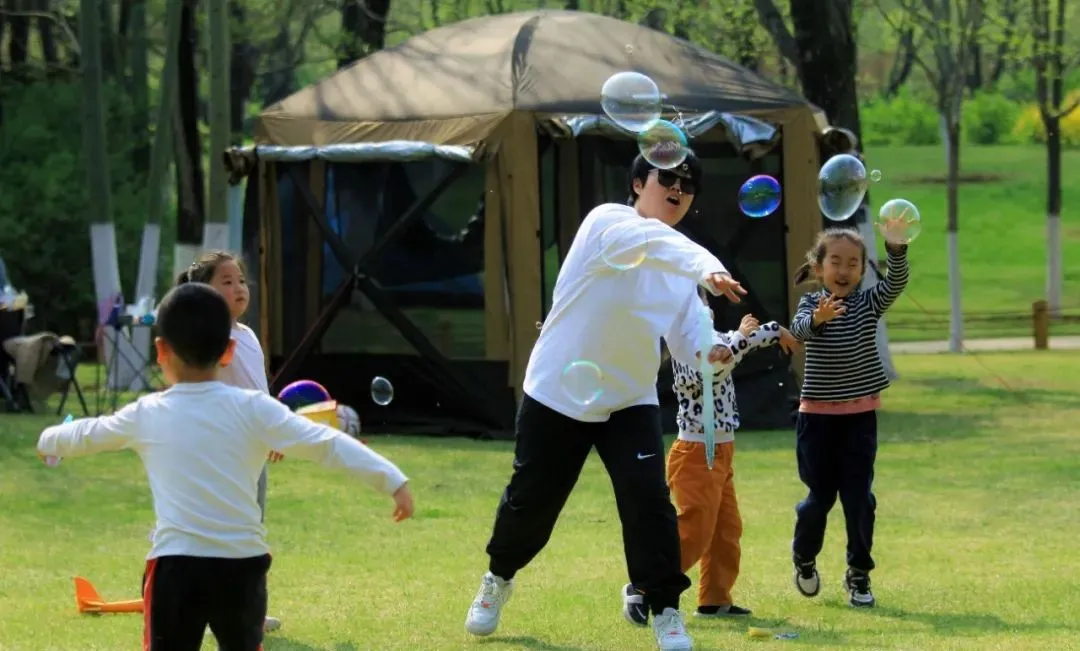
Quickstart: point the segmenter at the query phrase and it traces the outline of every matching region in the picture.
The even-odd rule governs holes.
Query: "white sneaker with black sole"
[[[635,589],[632,584],[628,583],[623,588],[621,594],[623,605],[623,613],[626,620],[632,624],[643,627],[648,625],[649,617],[649,610],[645,600],[645,595],[641,592]]]
[[[845,576],[845,585],[849,593],[849,602],[852,607],[861,608],[871,608],[876,606],[876,601],[871,590],[869,574],[865,572],[851,568],[849,568]]]
[[[507,581],[488,572],[483,576],[480,588],[468,612],[465,624],[466,632],[476,636],[485,636],[494,633],[498,626],[502,607],[509,599],[513,590],[513,580]]]
[[[692,642],[686,630],[682,615],[679,611],[673,608],[665,608],[661,614],[654,616],[652,625],[659,651],[692,651]]]
[[[817,570],[815,561],[804,561],[794,560],[794,583],[798,591],[805,597],[814,597],[820,592],[820,576]]]

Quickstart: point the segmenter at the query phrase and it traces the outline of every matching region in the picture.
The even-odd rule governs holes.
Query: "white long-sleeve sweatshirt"
[[[260,391],[235,388],[220,382],[180,383],[165,391],[145,396],[109,416],[78,420],[45,429],[37,446],[42,455],[74,457],[129,448],[137,453],[145,465],[156,513],[156,531],[148,558],[175,555],[242,559],[269,553],[256,494],[256,483],[270,449],[350,472],[380,492],[392,494],[408,480],[394,464],[348,435],[292,413],[286,406]]]
[[[559,272],[554,290],[553,304],[530,356],[524,383],[525,394],[567,417],[586,422],[604,422],[613,411],[636,405],[658,405],[656,384],[661,352],[661,336],[677,357],[693,359],[697,352],[699,326],[706,308],[698,297],[697,288],[710,274],[727,272],[722,263],[707,250],[659,220],[643,218],[631,206],[606,203],[590,211],[581,224]],[[588,361],[600,369],[599,397],[585,405],[566,389],[565,370],[574,361]],[[640,263],[630,269],[610,265],[611,260],[633,260],[640,251]]]

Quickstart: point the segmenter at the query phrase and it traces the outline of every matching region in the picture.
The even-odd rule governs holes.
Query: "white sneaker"
[[[653,628],[660,651],[692,651],[692,642],[686,631],[681,612],[672,608],[666,608],[661,614],[653,616]]]
[[[484,636],[489,635],[497,629],[502,606],[508,601],[512,593],[513,581],[506,581],[488,572],[483,576],[481,586],[468,612],[465,624],[466,632],[476,636]]]

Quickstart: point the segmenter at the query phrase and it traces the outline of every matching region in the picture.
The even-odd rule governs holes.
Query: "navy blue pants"
[[[876,502],[872,487],[877,446],[877,426],[876,411],[839,415],[799,413],[796,424],[797,435],[796,448],[799,477],[809,490],[805,499],[796,505],[797,516],[792,549],[795,561],[816,559],[822,548],[828,515],[839,495],[846,522],[847,540],[847,562],[849,567],[868,572],[876,567],[871,556],[875,518]]]

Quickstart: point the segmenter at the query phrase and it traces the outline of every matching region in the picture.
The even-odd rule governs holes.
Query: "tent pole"
[[[273,376],[270,383],[270,390],[272,395],[276,395],[296,372],[309,355],[314,346],[322,339],[334,318],[350,301],[355,284],[355,276],[350,275],[341,282],[328,302],[292,353],[288,357]]]
[[[425,196],[416,200],[379,240],[375,242],[359,262],[363,265],[372,265],[381,255],[386,248],[400,238],[405,232],[407,227],[424,214],[441,195],[468,170],[469,166],[465,164],[460,164],[449,170]]]
[[[382,290],[372,281],[369,269],[353,256],[341,239],[331,228],[327,219],[306,181],[291,165],[288,171],[296,189],[300,191],[305,205],[322,232],[323,237],[343,268],[353,270],[357,289],[369,299],[377,311],[381,313],[420,354],[435,375],[439,375],[447,387],[453,389],[459,396],[449,396],[454,399],[461,398],[474,409],[474,413],[489,424],[500,427],[505,425],[492,408],[489,400],[483,398],[484,393],[472,386],[453,371],[448,361],[415,325],[397,309]]]

